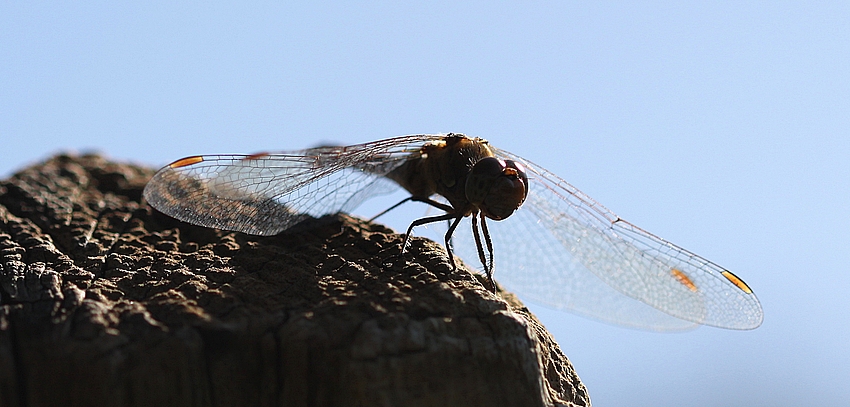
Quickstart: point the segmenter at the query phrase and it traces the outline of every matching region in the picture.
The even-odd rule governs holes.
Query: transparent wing
[[[493,149],[498,157],[523,163],[527,169],[530,190],[526,202],[507,220],[496,222],[488,222],[495,246],[496,279],[521,295],[533,301],[622,325],[658,330],[678,330],[692,328],[699,324],[735,329],[751,329],[761,325],[763,314],[759,301],[749,288],[732,273],[709,261],[630,224],[597,203],[557,176],[525,159],[501,150]],[[478,258],[469,230],[459,230],[454,234],[456,252],[464,259],[473,260]]]
[[[318,217],[329,213],[348,212],[368,198],[396,190],[398,185],[382,176],[417,154],[425,142],[442,139],[440,135],[413,135],[348,146],[323,147],[297,151],[271,154],[194,156],[178,160],[160,170],[145,187],[144,195],[149,204],[165,214],[193,224],[260,235],[274,235],[296,224],[308,216]]]
[[[497,156],[523,163],[529,172],[530,192],[525,204],[509,219],[489,224],[496,246],[497,279],[533,301],[623,325],[662,330],[688,329],[700,324],[747,330],[761,325],[762,311],[758,300],[741,280],[717,265],[638,228],[621,219],[550,172],[518,156],[494,148]],[[143,195],[151,205],[170,216],[199,225],[261,235],[278,234],[306,217],[351,210],[367,198],[395,190],[399,186],[383,176],[418,154],[425,143],[444,139],[445,135],[414,135],[343,147],[326,147],[276,154],[197,156],[181,159],[160,170],[148,184]],[[457,254],[477,265],[478,258],[468,222],[461,222],[467,231],[459,230],[453,235]]]

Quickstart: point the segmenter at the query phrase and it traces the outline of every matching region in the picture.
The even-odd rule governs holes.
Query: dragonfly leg
[[[489,232],[486,221],[486,218],[482,215],[480,219],[483,233],[485,240],[486,245],[489,256],[489,267],[485,266],[488,278],[491,284],[494,295],[496,292],[496,288],[493,276],[495,266],[494,263],[494,253],[492,241]]]
[[[453,212],[456,210],[452,206],[433,200],[429,198],[421,198],[411,197],[411,200],[418,202],[422,202],[447,212]]]
[[[446,213],[446,214],[418,219],[412,222],[407,230],[400,255],[401,257],[406,249],[414,227],[426,224],[447,220],[456,219],[454,226],[456,227],[457,224],[462,217],[453,213]],[[449,238],[455,227],[451,227],[449,233],[446,234]],[[450,260],[452,258],[451,250],[449,251]],[[452,262],[453,268],[455,264]]]
[[[450,253],[453,249],[453,236],[449,236],[446,240],[446,248]],[[452,221],[447,219],[446,223],[447,229],[451,229],[452,227]]]
[[[413,199],[412,195],[411,197],[406,198],[386,209],[369,219],[370,222],[374,221],[374,220],[383,215],[403,204]]]
[[[473,233],[479,258],[484,268],[486,275],[494,293],[496,292],[495,284],[492,277],[492,264],[493,266],[492,244],[483,215],[480,219],[485,238],[486,245],[490,255],[490,261],[487,260],[482,243],[478,227],[479,218],[477,213],[474,213],[471,220],[472,224]]]
[[[451,245],[451,239],[454,232],[459,223],[463,217],[458,215],[452,223],[451,223],[445,236],[446,248],[450,263],[453,271],[456,270],[456,265],[454,259],[453,251]]]
[[[420,202],[425,203],[447,212],[454,212],[454,208],[449,205],[438,202],[433,200],[429,198],[422,198],[411,196],[406,198],[386,209],[369,219],[370,222],[398,207],[405,203],[409,201]]]

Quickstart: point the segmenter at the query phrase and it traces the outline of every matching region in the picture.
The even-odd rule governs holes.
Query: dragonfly
[[[449,224],[445,237],[450,264],[455,265],[454,254],[468,260],[478,258],[492,286],[495,267],[494,247],[499,247],[499,282],[532,302],[626,327],[663,331],[691,329],[701,325],[743,330],[757,328],[763,321],[762,306],[750,287],[731,271],[625,221],[553,173],[524,158],[492,146],[487,140],[456,133],[401,136],[348,146],[325,146],[296,151],[242,155],[198,155],[179,159],[159,170],[145,187],[144,196],[149,205],[170,216],[191,224],[258,235],[277,235],[307,218],[352,211],[365,200],[403,188],[411,195],[388,210],[408,201],[423,202],[445,213],[414,220],[406,230],[402,255],[415,226],[444,221]]]

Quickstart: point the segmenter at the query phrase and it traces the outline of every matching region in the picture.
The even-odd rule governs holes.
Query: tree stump
[[[60,155],[20,172],[0,184],[0,398],[0,406],[514,406],[591,405],[585,388],[553,338],[515,297],[503,291],[497,297],[485,289],[478,276],[463,268],[452,270],[441,245],[415,237],[403,260],[398,258],[402,237],[386,227],[340,214],[309,220],[279,236],[261,237],[191,226],[160,214],[141,201],[142,189],[154,170],[110,161],[96,155]]]

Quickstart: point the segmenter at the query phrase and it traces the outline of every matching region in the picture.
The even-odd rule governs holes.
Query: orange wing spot
[[[180,168],[196,164],[200,162],[204,161],[203,156],[189,156],[191,157],[186,157],[178,160],[170,164],[169,167],[174,168]]]
[[[254,160],[263,158],[269,156],[270,154],[266,152],[262,152],[260,153],[256,153],[249,155],[244,158],[244,160]]]
[[[696,285],[693,282],[685,273],[680,270],[676,269],[672,269],[671,274],[682,284],[692,291],[696,292],[698,289]]]
[[[731,272],[727,270],[722,271],[722,275],[725,277],[736,286],[743,291],[748,294],[752,294],[753,293],[749,286],[746,283]]]

